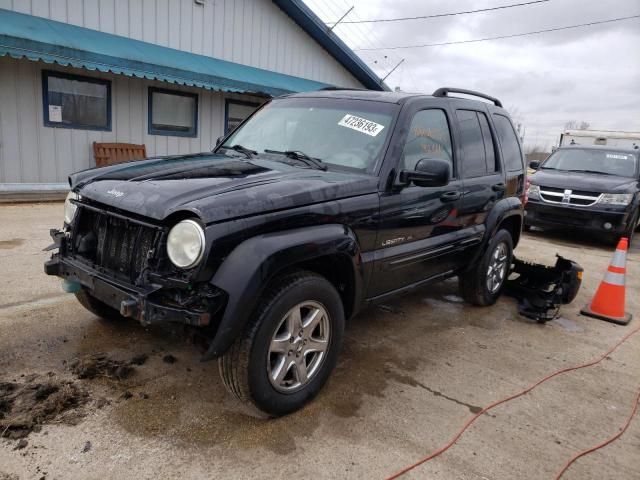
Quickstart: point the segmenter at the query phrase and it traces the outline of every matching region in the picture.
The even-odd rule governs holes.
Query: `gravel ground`
[[[444,444],[471,415],[485,405],[514,392],[551,371],[597,357],[640,322],[640,248],[634,244],[627,263],[627,310],[637,318],[626,328],[578,315],[579,309],[589,301],[610,260],[613,248],[573,235],[534,232],[525,235],[516,253],[521,258],[551,264],[557,252],[582,264],[585,269],[584,285],[574,304],[563,307],[560,319],[540,326],[517,315],[515,301],[504,297],[493,308],[474,308],[461,302],[454,279],[364,312],[348,323],[345,343],[337,369],[318,398],[302,411],[284,418],[266,421],[244,416],[222,388],[215,362],[199,363],[199,349],[180,327],[146,329],[133,322],[111,323],[95,318],[60,288],[59,281],[42,273],[49,228],[61,224],[62,204],[0,205],[0,395],[4,387],[14,407],[24,405],[26,432],[9,425],[15,439],[0,439],[0,479],[207,478],[382,478]],[[640,383],[640,333],[597,366],[556,378],[529,394],[500,407],[479,419],[449,452],[409,473],[406,478],[453,479],[549,479],[572,454],[614,434],[627,416]],[[640,418],[636,418],[627,432],[615,443],[576,462],[563,479],[640,479]]]

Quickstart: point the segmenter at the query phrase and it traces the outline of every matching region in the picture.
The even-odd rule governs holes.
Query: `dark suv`
[[[616,243],[621,236],[627,236],[631,240],[640,222],[640,189],[639,150],[615,148],[600,146],[584,146],[576,145],[558,148],[544,163],[531,162],[530,167],[538,171],[530,177],[531,184],[528,191],[529,201],[526,208],[525,227],[572,228],[593,231],[603,236],[612,243]]]
[[[211,339],[204,360],[218,358],[220,372],[226,388],[242,401],[272,416],[298,410],[320,390],[337,361],[346,320],[367,306],[446,277],[459,276],[463,298],[476,305],[492,305],[500,292],[522,229],[525,176],[521,148],[510,119],[498,100],[478,93],[455,89],[439,89],[431,96],[384,92],[332,90],[286,96],[270,101],[219,142],[212,153],[151,159],[83,171],[70,176],[71,192],[66,202],[64,229],[51,231],[58,251],[44,267],[47,274],[61,276],[83,306],[100,317],[131,317],[146,325],[170,320],[198,327]],[[492,103],[449,97],[450,92],[472,94],[487,99]]]

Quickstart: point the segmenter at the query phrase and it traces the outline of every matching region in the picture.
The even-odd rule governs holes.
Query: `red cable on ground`
[[[519,392],[515,394],[495,402],[486,407],[469,419],[447,444],[437,450],[414,463],[400,470],[387,478],[386,480],[392,480],[398,478],[408,472],[442,454],[454,445],[466,430],[481,416],[485,413],[500,405],[524,395],[543,383],[561,374],[589,367],[598,364],[625,342],[632,336],[640,331],[640,325],[620,339],[617,343],[598,358],[590,362],[574,366],[561,369],[540,379]]]
[[[631,413],[626,422],[619,432],[605,441],[595,446],[575,454],[565,465],[555,478],[555,480],[559,480],[569,467],[578,459],[583,456],[593,452],[609,444],[621,436],[626,431],[637,411],[640,400],[640,390],[639,388]]]

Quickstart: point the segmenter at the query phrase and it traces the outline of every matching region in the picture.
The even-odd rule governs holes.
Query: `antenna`
[[[404,58],[400,60],[391,71],[389,71],[385,77],[380,80],[380,83],[383,83],[405,60]]]
[[[354,6],[352,6],[352,7],[348,9],[346,13],[336,22],[330,27],[328,28],[328,32],[330,32],[347,16],[354,8]]]

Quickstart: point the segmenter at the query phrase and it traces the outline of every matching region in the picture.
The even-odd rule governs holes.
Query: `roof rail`
[[[361,88],[351,87],[347,87],[327,86],[329,87],[324,87],[318,90],[321,91],[339,91],[343,90],[354,91],[364,91],[367,89]]]
[[[432,95],[435,97],[446,97],[450,93],[456,93],[470,95],[478,97],[483,98],[492,102],[499,107],[503,107],[501,101],[496,98],[490,96],[476,91],[464,89],[456,88],[443,87],[443,88],[436,89]]]

